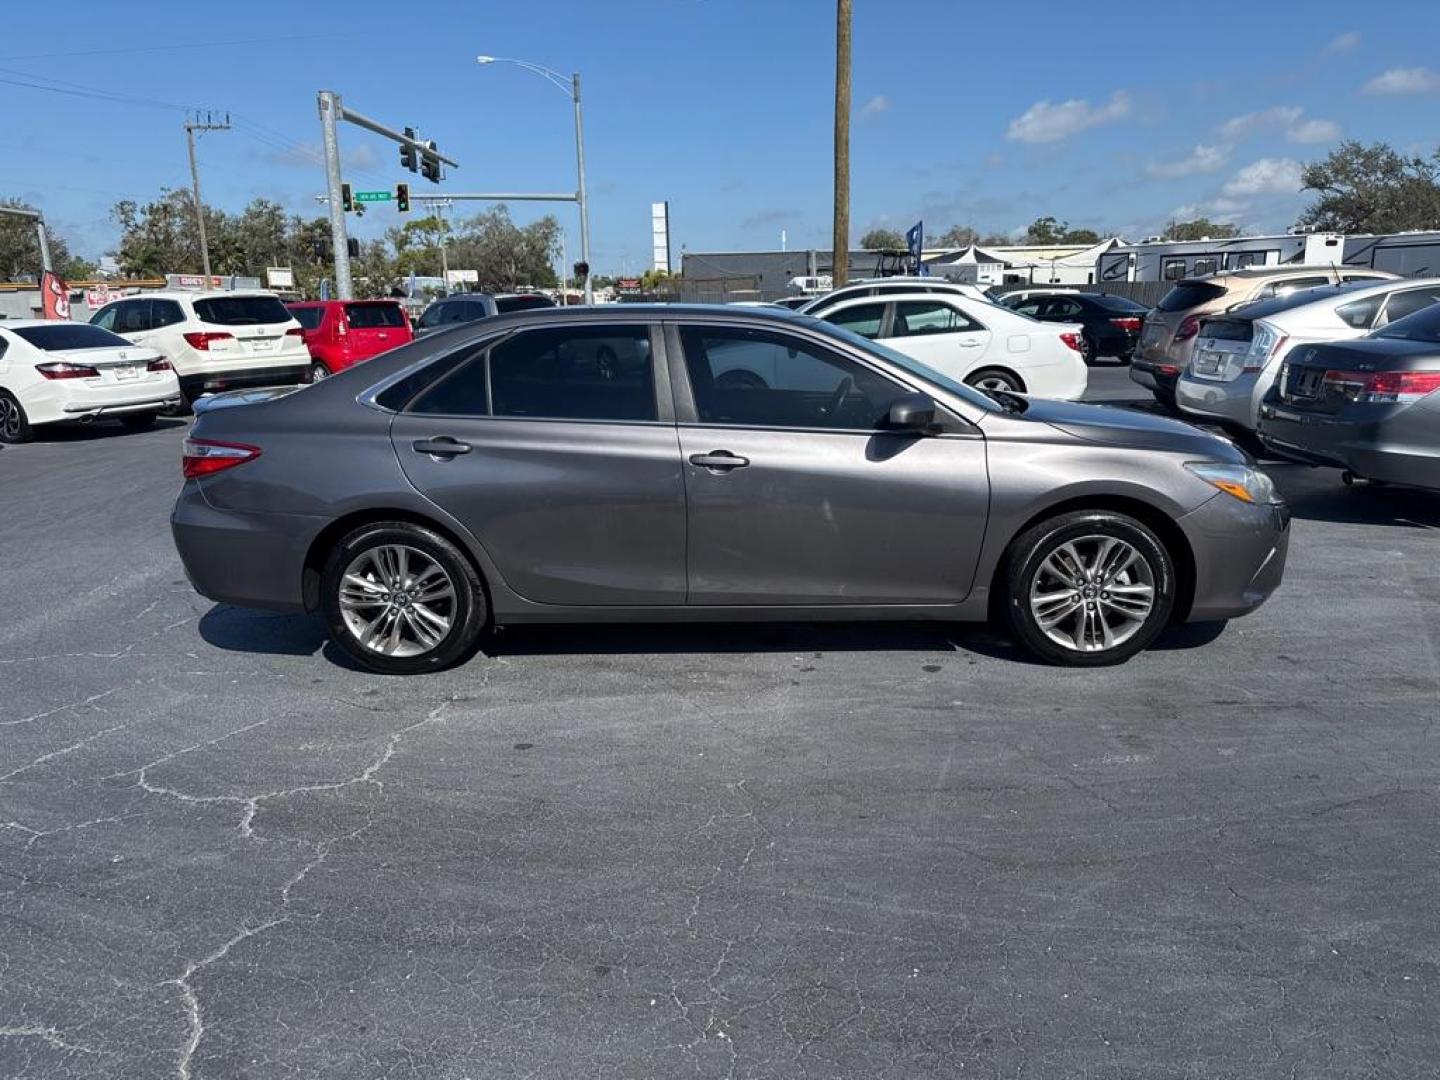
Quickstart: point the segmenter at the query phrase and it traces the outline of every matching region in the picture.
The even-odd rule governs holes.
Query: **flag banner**
[[[68,320],[70,316],[68,286],[60,276],[53,271],[45,271],[42,276],[42,302],[43,318],[47,320]]]

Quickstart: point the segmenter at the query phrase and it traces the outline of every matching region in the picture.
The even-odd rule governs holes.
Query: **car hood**
[[[1130,409],[1035,398],[1028,400],[1028,406],[1021,417],[1028,421],[1045,424],[1069,436],[1093,443],[1134,448],[1194,453],[1207,459],[1243,462],[1246,456],[1230,440],[1178,420]]]

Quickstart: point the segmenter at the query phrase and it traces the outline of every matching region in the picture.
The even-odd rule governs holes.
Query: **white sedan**
[[[177,376],[167,360],[153,349],[136,345],[107,330],[89,324],[60,321],[0,321],[0,443],[26,442],[37,425],[66,421],[84,421],[114,417],[133,430],[150,425],[162,407],[179,403],[180,391]]]
[[[1079,400],[1088,386],[1088,370],[1080,350],[1082,326],[1039,322],[995,304],[978,302],[953,294],[915,293],[855,299],[825,310],[819,317],[912,357],[945,374],[979,388],[1005,390],[1064,400]]]

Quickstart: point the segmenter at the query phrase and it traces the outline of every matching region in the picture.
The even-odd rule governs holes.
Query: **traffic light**
[[[582,261],[577,261],[573,267],[575,277],[582,280],[588,277],[590,270],[588,262]]]
[[[360,254],[360,243],[358,239],[352,237],[347,239],[347,249],[348,253],[351,258],[358,258]]]
[[[437,148],[434,140],[428,140],[426,144],[428,150],[422,155],[421,164],[421,175],[426,179],[434,183],[439,183],[441,179],[441,165],[438,155],[434,153]]]
[[[400,148],[400,159],[402,167],[412,172],[417,172],[417,155],[414,147],[403,143]],[[416,136],[415,128],[406,127],[403,133],[407,139],[414,140]]]
[[[342,195],[341,198],[343,210],[350,213],[354,208],[351,186],[347,183],[342,183],[341,188]]]
[[[401,213],[408,213],[410,209],[410,193],[408,183],[397,183],[395,190],[395,198],[397,211]]]

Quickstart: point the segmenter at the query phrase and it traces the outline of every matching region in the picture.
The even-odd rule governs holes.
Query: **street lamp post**
[[[578,188],[576,198],[579,210],[581,238],[581,260],[588,265],[590,261],[588,202],[586,189],[582,105],[580,81],[580,74],[574,73],[568,80],[558,72],[526,60],[481,55],[476,58],[479,64],[508,63],[522,68],[542,77],[570,97],[574,108]],[[585,304],[594,304],[592,275],[587,273],[584,285]]]

